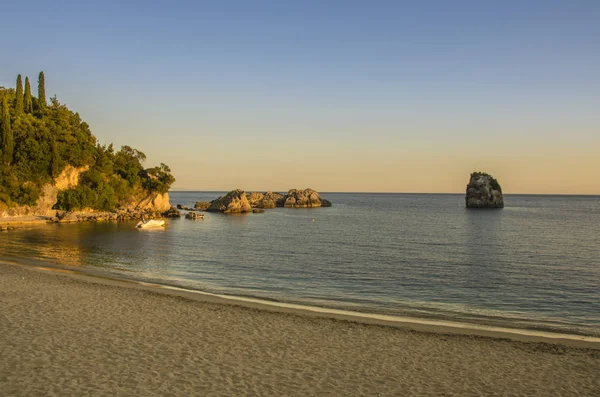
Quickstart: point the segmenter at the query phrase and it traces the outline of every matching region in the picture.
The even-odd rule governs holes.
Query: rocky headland
[[[0,87],[0,102],[2,113],[0,120],[0,216],[0,223],[24,223],[49,221],[58,222],[74,222],[84,220],[109,220],[159,216],[170,210],[168,190],[175,180],[169,167],[163,163],[158,166],[145,168],[146,154],[129,146],[123,146],[117,151],[112,144],[104,145],[100,144],[80,115],[59,102],[55,95],[48,103],[45,94],[45,76],[41,71],[38,80],[38,98],[32,97],[28,77],[23,92],[22,75],[17,75],[15,88]]]
[[[469,182],[466,188],[466,208],[503,208],[504,206],[503,196],[501,187],[497,180],[487,173],[481,172],[472,172]]]

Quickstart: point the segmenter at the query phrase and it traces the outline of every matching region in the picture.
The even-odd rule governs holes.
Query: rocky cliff
[[[59,191],[75,187],[78,183],[80,174],[84,172],[89,168],[89,166],[77,168],[68,165],[54,181],[54,183],[44,185],[41,189],[41,194],[35,206],[24,206],[9,208],[0,213],[0,218],[5,217],[32,216],[49,216],[52,212],[52,207],[57,203],[57,196]]]
[[[159,193],[152,193],[147,196],[138,202],[135,206],[135,210],[140,211],[154,212],[158,212],[162,213],[168,211],[171,207],[169,195],[168,193],[161,194]]]
[[[32,216],[54,218],[57,212],[52,209],[57,202],[58,193],[63,190],[73,188],[78,185],[80,176],[83,172],[87,171],[89,167],[84,167],[76,168],[68,165],[53,182],[45,185],[40,189],[42,193],[35,206],[24,206],[8,208],[0,213],[0,218],[28,217]],[[150,214],[157,213],[162,213],[169,210],[171,206],[168,193],[151,193],[139,199],[132,197],[129,203],[114,214],[126,211],[133,214],[144,213]],[[89,210],[85,210],[76,212],[82,217],[87,213],[91,214],[102,213],[97,211]]]
[[[502,190],[497,180],[487,173],[479,172],[475,172],[471,174],[469,182],[466,188],[466,208],[503,208],[504,204]]]

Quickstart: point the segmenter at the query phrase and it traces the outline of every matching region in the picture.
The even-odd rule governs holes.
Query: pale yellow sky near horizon
[[[270,142],[207,146],[205,150],[199,150],[197,155],[185,155],[170,159],[170,165],[177,180],[172,190],[231,190],[236,188],[261,191],[285,191],[289,189],[310,187],[319,191],[384,192],[463,193],[471,171],[486,171],[498,179],[505,193],[558,194],[600,194],[600,157],[596,155],[597,144],[593,142],[584,147],[563,142],[560,146],[554,140],[550,146],[547,142],[522,139],[522,146],[514,147],[514,142],[506,142],[490,147],[488,143],[472,144],[467,147],[453,147],[448,143],[410,142],[404,146],[366,143],[363,150],[324,142]]]
[[[292,188],[312,188],[319,191],[374,192],[464,192],[471,171],[486,171],[498,179],[506,194],[585,194],[600,195],[600,125],[590,106],[566,110],[531,107],[487,108],[476,111],[466,107],[435,107],[429,112],[407,106],[396,109],[367,109],[344,106],[305,109],[274,105],[266,106],[207,104],[197,109],[187,107],[156,113],[151,106],[143,106],[137,112],[115,106],[107,99],[103,108],[88,108],[88,102],[81,103],[82,113],[101,143],[114,142],[115,146],[129,145],[147,153],[147,167],[164,162],[170,166],[177,180],[172,189],[229,191],[237,188],[256,191],[286,191]]]

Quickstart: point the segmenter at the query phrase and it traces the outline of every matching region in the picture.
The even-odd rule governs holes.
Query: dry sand
[[[9,396],[381,396],[427,395],[444,396],[572,396],[600,396],[600,351],[542,343],[528,343],[474,336],[433,334],[389,327],[310,317],[194,300],[136,288],[122,287],[125,283],[109,285],[84,278],[36,270],[0,263],[0,396]]]

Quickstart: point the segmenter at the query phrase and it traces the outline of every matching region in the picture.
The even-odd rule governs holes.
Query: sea
[[[71,268],[93,274],[158,283],[219,294],[250,297],[273,301],[370,313],[426,318],[486,325],[594,336],[600,336],[600,196],[530,195],[505,195],[505,209],[468,210],[462,194],[414,194],[324,193],[323,197],[334,203],[330,208],[297,209],[275,208],[260,214],[231,215],[207,213],[203,220],[168,219],[165,229],[145,230],[134,228],[136,221],[35,225],[0,234],[0,258],[31,265],[43,264]],[[196,201],[211,201],[225,192],[170,192],[172,203],[193,206]]]

